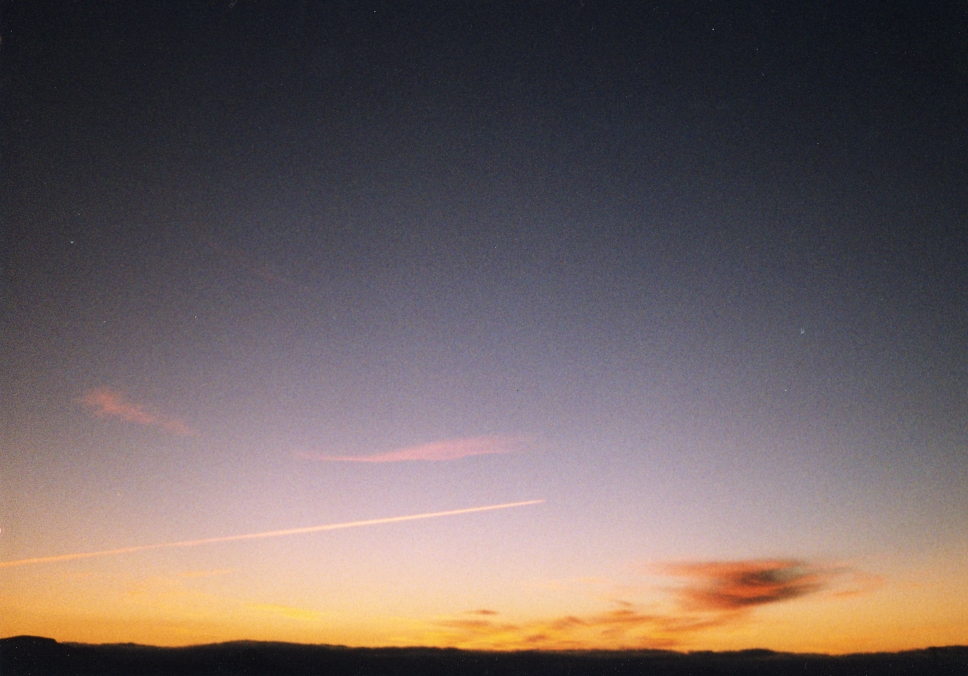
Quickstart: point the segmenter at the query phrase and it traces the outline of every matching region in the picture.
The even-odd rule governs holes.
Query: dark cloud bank
[[[182,648],[162,648],[130,644],[98,645],[63,643],[36,637],[0,638],[0,672],[5,676],[36,674],[55,675],[176,674],[183,676],[218,674],[274,675],[285,674],[423,675],[548,674],[562,675],[687,674],[829,675],[848,674],[903,674],[962,675],[968,672],[968,647],[930,648],[916,651],[838,656],[792,654],[758,650],[723,653],[701,652],[688,654],[662,651],[484,653],[450,649],[404,648],[369,649],[262,642],[237,642]]]

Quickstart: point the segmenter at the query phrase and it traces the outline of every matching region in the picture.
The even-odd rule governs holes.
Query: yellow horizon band
[[[543,503],[544,499],[534,500],[454,510],[358,521],[256,533],[165,543],[152,544],[107,550],[32,558],[0,562],[0,568],[12,567],[44,563],[49,563],[104,556],[124,554],[157,549],[187,547],[233,541],[277,537],[308,533],[401,522],[512,508]]]

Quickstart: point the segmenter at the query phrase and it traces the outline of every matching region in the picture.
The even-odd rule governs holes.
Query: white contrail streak
[[[265,532],[236,535],[177,542],[161,543],[92,552],[76,553],[0,562],[0,568],[3,568],[124,554],[159,549],[189,547],[234,541],[276,537],[393,523],[458,515],[518,507],[543,503],[543,499],[445,511],[323,525]]]

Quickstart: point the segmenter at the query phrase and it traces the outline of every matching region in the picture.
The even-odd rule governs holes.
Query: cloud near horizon
[[[683,562],[653,565],[646,568],[650,574],[679,579],[681,584],[668,590],[675,606],[642,612],[631,602],[614,599],[615,609],[579,617],[573,615],[514,623],[500,620],[495,611],[468,611],[464,617],[448,618],[434,623],[440,633],[436,636],[454,647],[495,649],[580,649],[592,646],[613,649],[669,649],[678,647],[697,634],[716,627],[739,624],[749,620],[752,612],[758,606],[792,600],[829,589],[835,578],[852,571],[846,568],[824,568],[794,560],[748,560],[724,562]]]
[[[436,462],[453,460],[478,455],[512,453],[520,448],[520,440],[506,437],[472,437],[446,440],[407,447],[379,454],[364,456],[333,456],[305,453],[297,453],[299,458],[329,462],[380,463],[423,461]]]
[[[190,436],[195,432],[184,422],[176,418],[164,415],[142,405],[128,401],[123,392],[106,387],[102,387],[87,391],[78,401],[92,409],[93,415],[97,417],[112,417],[144,426],[157,427],[177,435]]]
[[[455,647],[474,649],[528,650],[533,649],[553,650],[586,649],[590,646],[612,649],[668,649],[679,645],[686,636],[710,628],[723,625],[733,619],[720,615],[707,616],[695,615],[678,616],[660,613],[645,613],[636,611],[629,602],[618,601],[619,608],[581,617],[572,615],[514,623],[486,617],[445,619],[434,623],[442,632],[435,637]]]
[[[750,560],[727,562],[690,562],[663,564],[651,568],[654,572],[684,580],[685,584],[674,591],[674,595],[683,607],[690,610],[707,611],[733,611],[793,599],[819,591],[828,585],[832,576],[838,571],[831,569],[822,569],[794,560]]]

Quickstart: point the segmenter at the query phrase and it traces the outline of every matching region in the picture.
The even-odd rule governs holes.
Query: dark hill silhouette
[[[539,676],[709,675],[806,676],[831,676],[861,674],[868,676],[902,674],[906,675],[961,676],[968,674],[968,647],[943,647],[895,653],[856,654],[841,656],[781,653],[759,649],[734,652],[604,651],[570,652],[483,652],[428,648],[367,648],[246,641],[175,648],[167,648],[129,644],[96,645],[58,642],[48,638],[20,636],[0,640],[0,673],[4,676],[114,676],[189,676],[334,675],[375,676],[389,674],[404,676],[514,676],[518,675]]]

